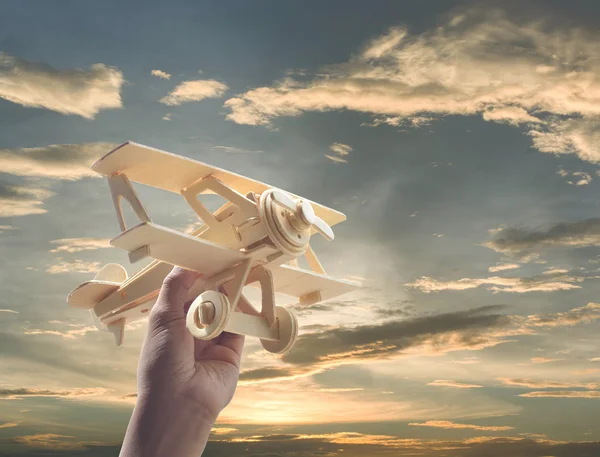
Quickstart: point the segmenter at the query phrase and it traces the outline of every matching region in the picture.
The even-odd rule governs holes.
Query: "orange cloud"
[[[445,387],[449,387],[462,389],[479,388],[484,387],[480,385],[472,384],[462,383],[450,380],[434,380],[426,385],[432,386]]]
[[[535,391],[518,395],[521,397],[538,398],[590,398],[588,399],[596,398],[600,398],[600,391]]]
[[[449,429],[470,429],[482,431],[504,431],[514,429],[514,427],[508,426],[480,426],[472,424],[462,424],[449,421],[429,420],[423,423],[409,423],[408,425],[412,426],[431,427]]]

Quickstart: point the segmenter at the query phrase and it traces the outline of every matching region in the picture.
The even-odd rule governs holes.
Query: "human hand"
[[[141,353],[138,369],[138,399],[120,456],[138,455],[131,445],[132,441],[139,444],[133,447],[139,451],[139,446],[157,452],[152,455],[199,455],[203,450],[211,428],[220,412],[231,402],[238,381],[241,355],[245,336],[224,332],[213,340],[198,340],[191,335],[186,326],[186,313],[192,301],[186,302],[190,289],[199,276],[194,272],[175,267],[165,279],[156,302],[150,313],[148,331]],[[166,454],[159,454],[157,449],[161,449]],[[151,455],[145,449],[143,456]]]

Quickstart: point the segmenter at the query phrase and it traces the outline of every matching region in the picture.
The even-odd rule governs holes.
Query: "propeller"
[[[285,209],[295,216],[296,222],[300,225],[302,229],[313,228],[329,241],[334,241],[334,234],[330,226],[322,219],[316,216],[312,205],[307,201],[302,199],[296,200],[292,199],[288,194],[278,189],[273,189],[271,195],[273,202],[279,206]]]

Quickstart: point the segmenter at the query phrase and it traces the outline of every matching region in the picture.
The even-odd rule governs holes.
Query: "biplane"
[[[186,325],[191,334],[198,339],[211,339],[226,331],[259,338],[264,349],[272,353],[284,353],[292,347],[298,335],[298,320],[290,309],[275,304],[275,292],[296,297],[301,305],[311,305],[349,292],[359,287],[357,283],[328,276],[309,243],[311,236],[318,234],[331,241],[335,238],[331,227],[345,220],[345,214],[258,181],[187,158],[132,142],[126,142],[99,159],[91,168],[106,177],[114,205],[121,233],[111,240],[111,245],[127,251],[131,264],[150,257],[151,262],[129,278],[122,265],[110,263],[101,268],[94,278],[81,284],[68,295],[67,302],[71,307],[88,309],[97,326],[112,333],[118,346],[122,344],[126,324],[145,316],[154,304],[164,279],[174,265],[199,272],[199,278],[189,291],[188,300],[192,302],[186,316]],[[133,182],[180,194],[199,217],[202,225],[190,233],[184,233],[153,223],[133,186]],[[199,198],[200,194],[220,195],[227,202],[212,213]],[[242,293],[245,285],[260,287],[261,309],[257,309]],[[122,207],[123,199],[129,204],[140,223],[127,228]],[[299,267],[298,258],[305,256],[309,269]]]

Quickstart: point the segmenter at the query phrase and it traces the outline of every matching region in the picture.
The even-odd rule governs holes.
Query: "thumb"
[[[167,275],[163,282],[156,302],[150,314],[150,319],[154,321],[158,320],[162,322],[176,320],[180,318],[185,319],[184,305],[190,289],[199,277],[199,273],[179,267],[174,267],[172,271]]]

